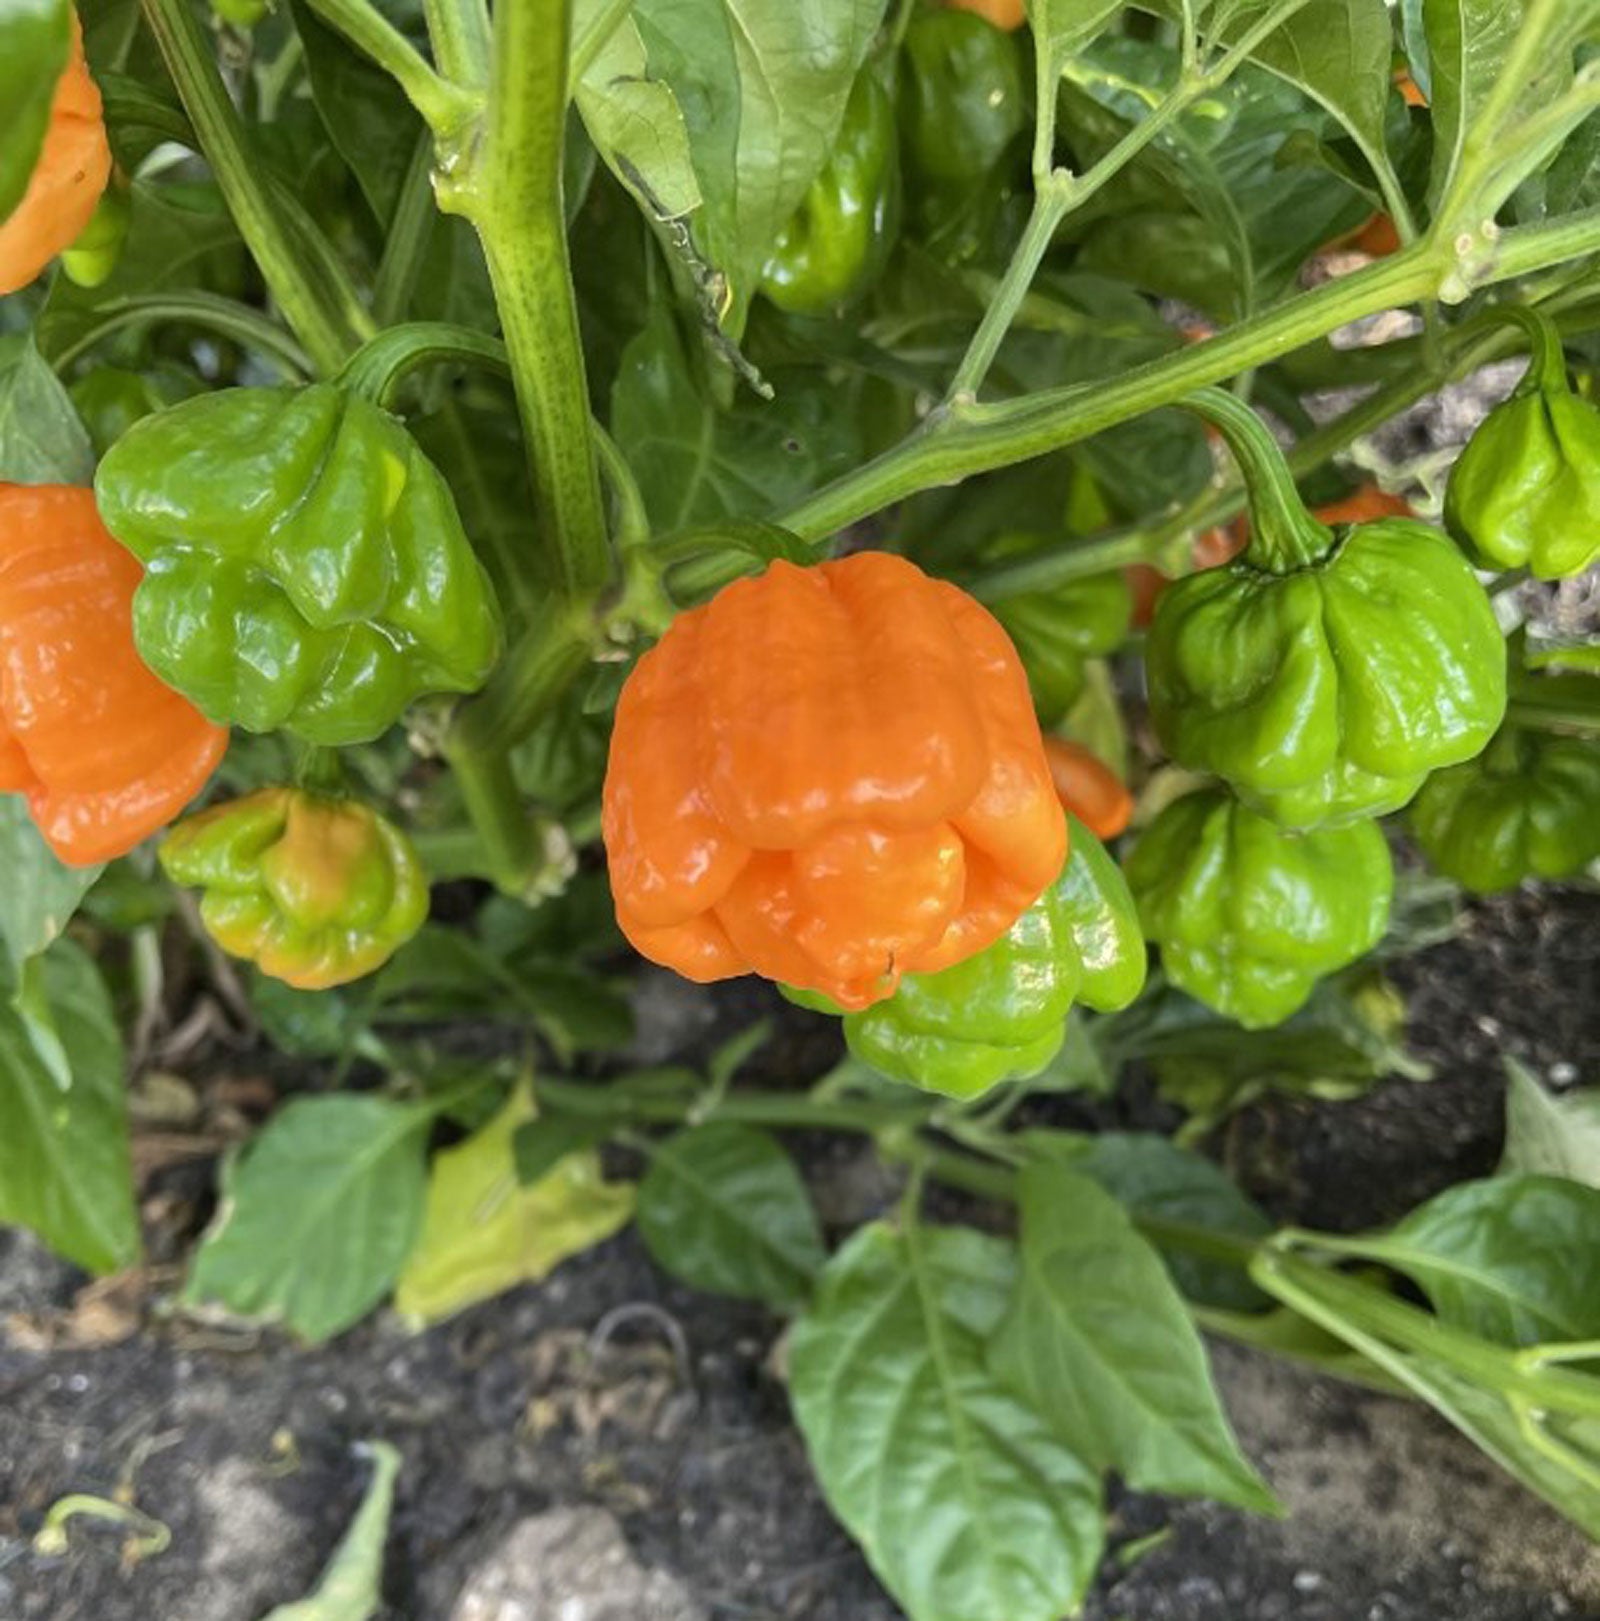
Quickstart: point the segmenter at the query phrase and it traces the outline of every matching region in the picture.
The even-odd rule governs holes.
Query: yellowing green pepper
[[[899,214],[899,147],[892,100],[870,66],[859,74],[852,88],[832,154],[787,225],[781,231],[762,275],[761,290],[776,306],[795,314],[819,314],[846,304],[867,289],[882,270],[894,240]]]
[[[105,525],[147,568],[134,602],[135,638],[144,662],[212,719],[255,731],[288,730],[314,743],[334,746],[374,739],[423,693],[473,691],[485,681],[500,651],[500,619],[491,584],[466,538],[448,485],[397,419],[356,395],[323,383],[306,389],[236,388],[198,397],[136,423],[107,453],[96,476],[96,495]]]
[[[1487,893],[1512,888],[1526,878],[1561,879],[1577,873],[1600,856],[1600,741],[1554,735],[1507,725],[1480,757],[1430,776],[1410,808],[1409,823],[1418,844],[1438,870],[1474,892]]]
[[[376,970],[423,925],[429,906],[427,879],[409,840],[389,822],[362,804],[273,786],[189,817],[170,832],[158,852],[162,867],[176,882],[201,887],[200,918],[222,949],[255,962],[266,973],[302,990],[342,984]]]
[[[1546,319],[1513,305],[1505,311],[1529,330],[1534,344],[1528,372],[1509,398],[1491,412],[1458,456],[1447,486],[1445,521],[1452,534],[1486,567],[1505,569],[1525,567],[1542,580],[1581,574],[1600,557],[1600,411],[1574,394],[1569,385],[1559,336]]]
[[[1430,771],[1468,759],[1482,749],[1499,725],[1507,702],[1504,645],[1489,598],[1449,537],[1424,524],[1396,517],[1326,529],[1302,505],[1280,450],[1256,415],[1231,395],[1208,389],[1188,402],[1221,428],[1241,465],[1251,497],[1249,545],[1237,561],[1178,580],[1160,598],[1145,650],[1151,715],[1162,744],[1179,764],[1225,778],[1246,802],[1290,828],[1329,826],[1397,809],[1412,797]]]
[[[1307,1001],[1318,980],[1375,947],[1387,925],[1394,881],[1392,862],[1384,837],[1373,821],[1296,835],[1252,811],[1219,789],[1191,793],[1167,806],[1144,833],[1127,861],[1127,876],[1148,938],[1160,947],[1165,974],[1178,988],[1250,1029],[1280,1024]]]
[[[888,1076],[952,1097],[974,1098],[1004,1079],[1034,1076],[1050,1062],[1063,1042],[1068,1014],[1075,1000],[1102,1012],[1126,1006],[1137,997],[1146,976],[1146,953],[1134,905],[1122,874],[1098,840],[1073,818],[1068,858],[1058,879],[998,942],[969,959],[934,974],[905,976],[893,997],[844,1018],[844,1033],[851,1052]],[[790,992],[793,999],[825,1011],[839,1011],[823,997]]]

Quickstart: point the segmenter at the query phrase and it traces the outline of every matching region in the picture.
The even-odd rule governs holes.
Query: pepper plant
[[[1578,876],[1600,853],[1600,667],[1593,647],[1550,636],[1540,593],[1600,558],[1600,0],[298,0],[0,0],[0,1212],[94,1273],[140,1259],[125,1079],[162,1058],[165,1027],[206,986],[248,1037],[297,1059],[295,1094],[227,1163],[177,1305],[275,1323],[315,1342],[386,1302],[420,1328],[549,1269],[632,1222],[668,1274],[788,1316],[787,1382],[823,1494],[912,1621],[1050,1621],[1080,1605],[1107,1545],[1107,1483],[1279,1511],[1229,1432],[1200,1329],[1427,1401],[1530,1489],[1600,1537],[1600,1177],[1524,1130],[1500,1175],[1450,1188],[1377,1234],[1281,1230],[1204,1152],[1212,1124],[1266,1089],[1330,1096],[1416,1073],[1381,965],[1427,937],[1416,849],[1469,891]],[[642,1067],[633,1040],[639,984],[769,980],[768,1016],[674,1067]],[[903,1193],[857,1232],[823,1232],[783,1130],[856,1136],[898,1174]],[[1527,372],[1453,460],[1397,461],[1387,424],[1446,384],[1527,355]],[[1180,1136],[1080,1129],[1136,1063],[1191,1115]],[[764,1091],[737,1082],[777,1025],[835,1043],[837,1066]],[[1013,1212],[969,1227],[926,1209],[930,1184]]]

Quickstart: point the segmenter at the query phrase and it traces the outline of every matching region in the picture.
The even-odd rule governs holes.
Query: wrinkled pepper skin
[[[971,11],[921,9],[914,14],[906,32],[898,82],[899,114],[903,156],[910,180],[933,198],[959,203],[985,182],[1003,153],[1027,123],[1026,83],[1018,40]]]
[[[1152,717],[1163,746],[1182,766],[1222,776],[1252,806],[1291,828],[1329,826],[1398,809],[1410,800],[1428,773],[1479,753],[1499,725],[1506,703],[1504,648],[1492,606],[1472,570],[1446,535],[1416,521],[1382,519],[1337,532],[1323,560],[1278,574],[1245,558],[1174,582],[1159,601],[1145,651]]]
[[[420,929],[430,907],[427,878],[407,837],[365,805],[279,786],[213,807],[178,824],[160,846],[161,866],[174,881],[203,889],[199,912],[208,932],[226,952],[255,962],[263,972],[299,989],[321,989],[351,981],[377,969]]]
[[[1559,361],[1544,369],[1535,364],[1510,397],[1490,413],[1460,453],[1448,480],[1444,515],[1447,528],[1482,566],[1498,569],[1526,568],[1546,581],[1582,573],[1600,557],[1600,411],[1572,393]]]
[[[200,791],[225,752],[228,735],[152,674],[135,652],[130,609],[140,575],[138,564],[108,535],[97,515],[92,491],[76,487],[0,484],[0,791],[25,794],[31,817],[57,856],[69,866],[93,865],[125,853],[176,816]]]
[[[704,606],[679,615],[627,678],[617,709],[604,788],[602,825],[619,925],[641,954],[699,982],[754,972],[858,1010],[893,993],[902,973],[934,971],[964,960],[1002,935],[1060,871],[1067,836],[1021,666],[997,621],[967,595],[894,554],[868,552],[807,568],[775,561],[760,576],[734,581]]]
[[[1115,652],[1129,632],[1133,607],[1132,589],[1119,571],[1068,581],[1052,590],[1024,593],[997,601],[991,610],[1010,636],[1026,671],[1042,725],[1057,725],[1083,691],[1086,661]],[[1045,542],[1033,537],[1007,536],[984,549],[985,560],[1025,555]]]
[[[1147,955],[1134,904],[1121,871],[1083,825],[1072,823],[1066,864],[1059,877],[998,942],[960,964],[931,975],[907,975],[893,997],[845,1018],[844,1031],[851,1053],[892,1078],[954,1098],[975,1098],[1003,1080],[1034,1076],[1048,1064],[1063,1043],[1068,1013],[1076,1000],[1103,1012],[1123,1007],[1135,1000],[1145,980]]]
[[[111,174],[111,152],[104,124],[102,99],[86,64],[79,21],[74,13],[69,56],[52,101],[44,141],[22,200],[0,223],[0,295],[11,294],[34,280],[57,254],[70,247],[90,223]]]
[[[1382,834],[1373,821],[1294,835],[1220,790],[1201,790],[1168,805],[1139,839],[1125,869],[1148,938],[1160,947],[1165,974],[1184,992],[1250,1029],[1280,1024],[1306,1002],[1319,979],[1355,960],[1376,945],[1386,929],[1394,883],[1391,857]]]
[[[365,401],[323,383],[306,389],[239,388],[203,395],[136,423],[106,454],[95,487],[105,524],[148,570],[135,599],[135,635],[150,666],[213,718],[259,732],[286,729],[315,744],[337,746],[373,739],[390,726],[410,702],[426,693],[475,691],[499,656],[500,620],[491,584],[464,534],[449,487],[397,420]]]
[[[1412,834],[1435,868],[1473,892],[1490,893],[1512,888],[1527,878],[1562,879],[1580,872],[1600,855],[1600,743],[1507,726],[1479,758],[1431,775],[1408,813]]]
[[[1114,838],[1126,830],[1134,811],[1134,799],[1120,778],[1090,750],[1070,740],[1054,736],[1045,736],[1045,753],[1053,782],[1064,809],[1100,839]]]
[[[761,290],[771,302],[790,313],[815,316],[846,305],[870,287],[884,267],[899,224],[899,145],[892,98],[870,68],[854,82],[832,155],[781,233],[763,272]]]

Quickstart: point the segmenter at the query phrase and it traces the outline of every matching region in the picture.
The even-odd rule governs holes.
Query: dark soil
[[[309,1589],[360,1494],[364,1471],[352,1444],[382,1435],[405,1456],[389,1548],[386,1617],[445,1621],[468,1573],[516,1518],[561,1504],[596,1503],[616,1513],[641,1560],[677,1571],[716,1621],[894,1621],[897,1614],[817,1496],[773,1366],[778,1324],[765,1313],[692,1293],[662,1277],[630,1233],[567,1265],[542,1287],[520,1289],[416,1338],[382,1316],[317,1352],[161,1316],[158,1288],[137,1335],[94,1349],[47,1346],[40,1337],[83,1321],[67,1313],[82,1279],[19,1236],[0,1242],[0,1513],[0,1621],[250,1621]],[[1125,1571],[1109,1560],[1089,1621],[1586,1621],[1600,1619],[1600,1556],[1427,1413],[1221,1348],[1217,1372],[1243,1441],[1293,1511],[1279,1524],[1208,1506],[1128,1499],[1117,1511],[1120,1544],[1167,1527],[1167,1539]],[[1438,1069],[1430,1084],[1388,1083],[1354,1104],[1269,1099],[1242,1115],[1219,1142],[1243,1180],[1285,1217],[1336,1228],[1389,1219],[1449,1182],[1491,1170],[1499,1154],[1504,1052],[1555,1082],[1600,1076],[1600,896],[1571,890],[1521,894],[1473,907],[1461,937],[1404,963],[1395,973],[1410,997],[1412,1046]],[[758,1011],[788,1020],[781,1004],[746,989],[687,999],[652,975],[641,1000],[644,1059],[704,1050]],[[172,1531],[166,1552],[127,1566],[122,1532],[78,1521],[67,1556],[43,1560],[27,1542],[51,1504],[70,1491],[129,1501]],[[841,1224],[861,1219],[893,1197],[892,1183],[851,1146],[819,1138],[801,1151],[824,1213]],[[820,1021],[792,1019],[760,1059],[766,1084],[820,1072],[832,1054]]]

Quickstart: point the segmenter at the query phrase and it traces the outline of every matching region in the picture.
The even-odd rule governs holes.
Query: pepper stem
[[[1543,392],[1564,393],[1569,391],[1566,363],[1559,330],[1550,319],[1527,305],[1516,303],[1494,305],[1484,313],[1484,319],[1519,327],[1528,336],[1530,359],[1528,370],[1518,388],[1519,393]]]
[[[1219,388],[1201,388],[1179,402],[1218,429],[1238,465],[1247,492],[1251,536],[1244,556],[1253,567],[1276,574],[1286,574],[1322,561],[1334,547],[1334,533],[1310,514],[1299,495],[1286,456],[1258,414],[1234,395]]]

